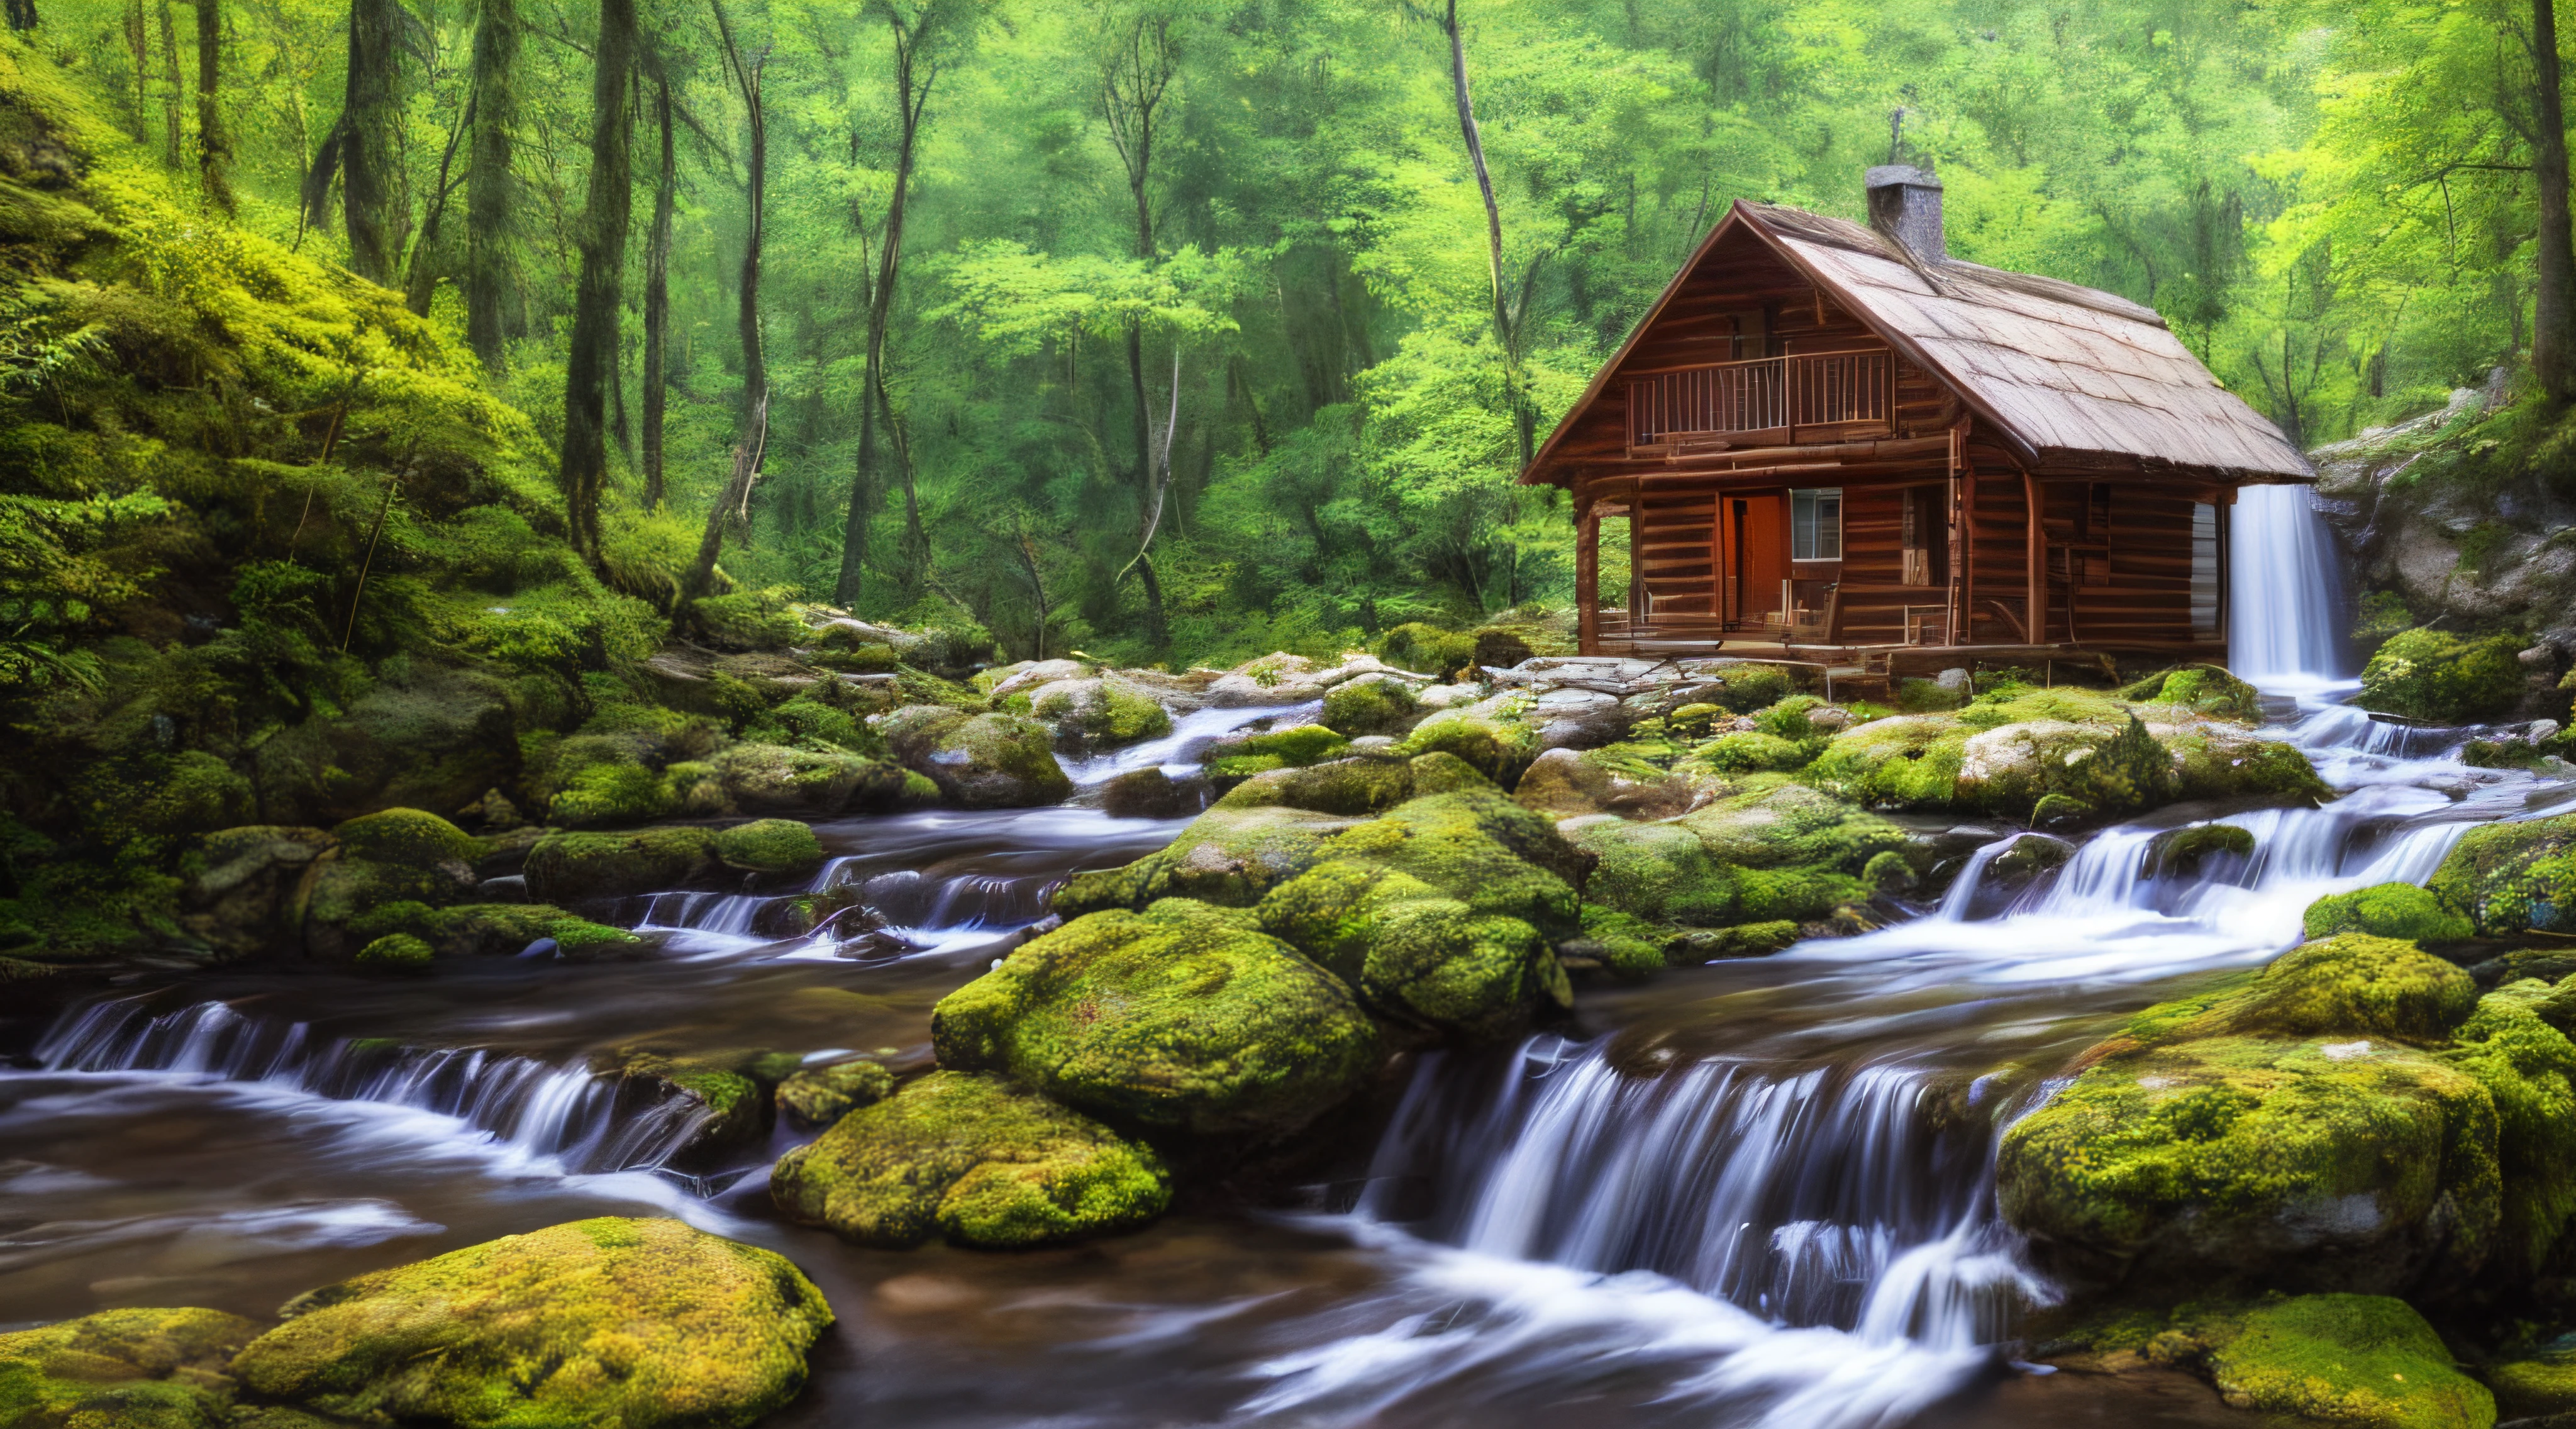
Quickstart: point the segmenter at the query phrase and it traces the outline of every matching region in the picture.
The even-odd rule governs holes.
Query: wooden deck
[[[1749,628],[1733,631],[1684,622],[1631,626],[1623,610],[1600,611],[1598,654],[1667,659],[1729,658],[1792,664],[1827,671],[1839,682],[1865,682],[1927,677],[1949,668],[2016,666],[2046,670],[2050,666],[2089,667],[2115,673],[2118,657],[2139,657],[2166,662],[2205,661],[2224,664],[2227,653],[2225,640],[2096,642],[2032,644],[1826,644],[1774,629]]]

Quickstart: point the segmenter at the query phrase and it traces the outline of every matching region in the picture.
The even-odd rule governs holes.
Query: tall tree
[[[399,0],[352,0],[343,111],[320,145],[305,180],[302,196],[305,221],[318,227],[327,221],[328,202],[335,174],[340,180],[351,271],[387,285],[396,280],[409,213],[400,150],[401,125],[398,58],[405,15]]]
[[[1505,275],[1503,235],[1497,199],[1474,110],[1457,0],[1446,0],[1438,24],[1448,43],[1453,104],[1465,149],[1481,197],[1486,223],[1491,323],[1505,362],[1507,393],[1515,429],[1520,465],[1526,468],[1534,451],[1535,412],[1529,401],[1521,351],[1522,337]]]
[[[599,559],[599,508],[606,477],[606,392],[609,369],[617,361],[623,274],[631,205],[628,93],[637,40],[634,0],[601,0],[598,36],[595,48],[590,171],[578,242],[580,265],[566,374],[564,434],[560,470],[573,546],[594,565]]]
[[[232,155],[231,143],[219,106],[222,21],[221,0],[195,0],[198,71],[199,160],[201,188],[208,203],[228,215],[235,208],[229,178]]]
[[[942,61],[938,47],[946,32],[963,26],[971,38],[971,7],[930,0],[909,11],[897,0],[873,0],[869,10],[887,25],[892,48],[892,90],[896,113],[896,146],[893,181],[876,248],[876,267],[869,295],[857,460],[834,599],[847,606],[858,601],[863,586],[869,523],[880,484],[878,424],[892,420],[884,370],[888,325],[901,268],[905,218],[922,125]],[[916,588],[930,555],[909,465],[905,464],[906,526],[900,565],[907,591]]]
[[[2536,287],[2531,359],[2535,377],[2550,400],[2562,404],[2576,399],[2576,233],[2571,233],[2570,174],[2562,91],[2562,67],[2555,26],[2555,0],[2533,0],[2533,21],[2526,39],[2533,78],[2530,137],[2539,202],[2536,242]]]
[[[656,65],[654,109],[659,141],[659,164],[647,254],[644,317],[642,471],[646,509],[660,508],[666,496],[664,432],[668,381],[668,336],[670,316],[668,272],[676,196],[676,180],[673,111],[668,78]]]
[[[748,521],[751,490],[765,449],[770,398],[759,306],[764,238],[767,135],[761,88],[768,52],[746,59],[739,49],[722,0],[711,0],[728,72],[747,108],[745,244],[737,287],[737,326],[744,370],[743,434],[728,483],[709,513],[697,560],[683,590],[690,600],[705,595],[712,581],[726,524],[734,520]]]
[[[149,32],[143,0],[126,0],[123,29],[134,72],[135,135],[140,140],[148,136],[150,122],[149,85]]]
[[[23,32],[36,28],[39,23],[39,15],[35,0],[7,0],[6,7],[7,24],[11,30]]]
[[[163,52],[164,88],[163,103],[166,162],[174,170],[183,163],[181,111],[184,95],[178,51],[177,30],[171,0],[159,0],[157,11]]]
[[[467,246],[464,289],[468,343],[488,372],[499,373],[506,367],[505,306],[514,278],[512,257],[513,147],[520,118],[518,57],[522,31],[515,0],[481,0],[472,55],[474,121],[467,173]]]
[[[1134,208],[1136,257],[1149,267],[1157,259],[1149,187],[1160,111],[1181,63],[1168,15],[1142,13],[1132,18],[1102,63],[1102,107],[1110,137],[1122,163]],[[1141,544],[1149,548],[1159,512],[1153,497],[1156,473],[1143,362],[1143,321],[1131,316],[1124,333],[1131,392],[1132,429]],[[1148,638],[1158,647],[1168,643],[1167,619],[1159,579],[1148,549],[1132,562],[1147,594]]]

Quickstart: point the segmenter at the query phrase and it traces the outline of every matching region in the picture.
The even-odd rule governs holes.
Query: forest
[[[2395,0],[2045,4],[1998,0],[1440,0],[1324,0],[1060,5],[1026,0],[607,0],[12,0],[13,42],[50,61],[198,213],[382,283],[474,362],[492,398],[527,414],[563,497],[567,536],[610,584],[665,607],[718,585],[900,622],[979,625],[1013,655],[1224,664],[1274,648],[1322,654],[1414,620],[1453,626],[1571,597],[1570,521],[1562,493],[1513,484],[1521,463],[1733,199],[1857,214],[1863,166],[1903,159],[1942,176],[1955,256],[2093,285],[2153,306],[2207,365],[2304,448],[2426,409],[2547,339],[2570,284],[2556,38],[2547,7]],[[61,353],[58,332],[10,357],[21,401]],[[78,635],[31,610],[10,638],[30,653]],[[45,299],[11,297],[22,335]],[[45,495],[113,503],[106,488]]]

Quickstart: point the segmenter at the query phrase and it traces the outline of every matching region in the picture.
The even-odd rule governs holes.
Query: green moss
[[[2121,710],[2117,727],[2104,720],[2084,723],[2058,717],[2016,718],[1972,734],[1961,746],[1955,796],[1960,803],[1988,812],[2020,816],[2050,794],[2064,795],[2108,816],[2152,808],[2176,797],[2178,787],[2173,758],[2136,717]],[[1962,727],[1975,728],[1976,717],[1988,709],[2025,715],[2042,700],[2033,695],[1993,706],[1972,706],[1959,717]]]
[[[1576,824],[1568,832],[1569,841],[1599,860],[1585,883],[1585,897],[1624,913],[1659,922],[1714,925],[1730,921],[1736,909],[1736,882],[1711,859],[1697,835],[1678,825],[1604,819]]]
[[[800,695],[765,711],[744,731],[747,739],[782,745],[817,744],[833,746],[873,758],[885,754],[885,742],[848,712],[808,695]]]
[[[233,1354],[260,1334],[260,1326],[237,1316],[206,1309],[117,1309],[47,1326],[0,1335],[0,1426],[24,1429],[220,1429],[229,1422],[230,1383],[222,1373]]]
[[[1414,727],[1396,751],[1405,758],[1437,752],[1455,756],[1504,789],[1512,787],[1538,752],[1536,730],[1518,720],[1497,720],[1467,713],[1463,708],[1435,712]]]
[[[2239,826],[2217,823],[2192,825],[2160,834],[2151,842],[2142,870],[2142,877],[2197,877],[2203,860],[2220,854],[2250,859],[2257,845],[2253,832]],[[2325,936],[2348,929],[2336,928],[2322,931],[2311,930],[2311,937]],[[2348,930],[2375,932],[2382,930],[2372,928]]]
[[[1247,736],[1231,746],[1252,757],[1275,756],[1286,766],[1305,766],[1339,756],[1348,746],[1348,738],[1339,731],[1321,723],[1288,727]]]
[[[1382,674],[1365,674],[1336,684],[1325,693],[1320,724],[1346,736],[1396,733],[1403,729],[1420,713],[1413,686],[1397,676]]]
[[[1514,917],[1480,912],[1409,874],[1358,861],[1331,860],[1273,890],[1255,909],[1262,929],[1299,950],[1359,990],[1370,1006],[1394,1018],[1472,1037],[1495,1037],[1519,1031],[1542,1000],[1572,1000],[1548,945],[1529,923]]]
[[[575,918],[563,917],[547,922],[545,936],[555,939],[558,954],[565,959],[578,961],[622,954],[641,948],[645,940],[623,929]]]
[[[1246,927],[1247,920],[1201,904],[1166,898],[1141,915],[1116,910],[1082,917],[1015,950],[993,970],[943,999],[933,1012],[933,1039],[941,1067],[1005,1072],[1067,1105],[1126,1124],[1202,1133],[1291,1131],[1350,1096],[1374,1068],[1378,1047],[1376,1032],[1346,984],[1279,941]]]
[[[1377,654],[1388,663],[1402,669],[1443,676],[1472,664],[1476,654],[1476,637],[1470,634],[1446,630],[1419,621],[1399,625],[1388,631],[1380,643]]]
[[[1444,751],[1414,756],[1403,761],[1411,793],[1415,798],[1458,792],[1501,793],[1497,786],[1474,767]]]
[[[1812,788],[1771,777],[1746,780],[1746,792],[1720,799],[1673,822],[1698,837],[1717,864],[1749,868],[1816,867],[1856,873],[1878,852],[1905,848],[1906,834],[1886,820]]]
[[[1352,860],[1407,873],[1478,912],[1518,918],[1552,937],[1573,932],[1579,924],[1574,884],[1584,861],[1546,817],[1524,809],[1492,789],[1472,789],[1414,799],[1377,819],[1332,834],[1316,846],[1315,858]]]
[[[690,615],[716,643],[727,648],[746,650],[780,649],[812,638],[806,626],[793,612],[779,593],[767,591],[746,591],[698,599],[690,609]]]
[[[1695,701],[1676,708],[1663,718],[1668,731],[1688,737],[1704,737],[1712,726],[1730,713],[1723,705],[1702,701]]]
[[[2520,1419],[2563,1414],[2576,1409],[2576,1351],[2551,1349],[2488,1367],[2486,1376],[2501,1414]]]
[[[2362,675],[2362,692],[2353,702],[2361,707],[2444,724],[2457,724],[2500,718],[2510,713],[2526,689],[2526,673],[2515,658],[2524,640],[2508,633],[2471,640],[2431,629],[2413,629],[2391,636],[2370,656]]]
[[[2474,1014],[2459,1028],[2445,1058],[2484,1085],[2495,1105],[2498,1132],[2497,1153],[2504,1184],[2496,1255],[2503,1275],[2517,1282],[2547,1267],[2576,1209],[2576,1045],[2539,1015],[2535,1006],[2550,994],[2545,984],[2526,980],[2481,999]]]
[[[1604,965],[1615,975],[1629,980],[1641,979],[1667,966],[1667,934],[1647,921],[1596,903],[1586,903],[1581,911],[1582,935],[1601,947]]]
[[[915,706],[893,712],[880,731],[902,763],[932,780],[947,801],[964,808],[1026,807],[1057,802],[1069,795],[1073,786],[1054,756],[1054,732],[1034,719],[1003,713],[967,714],[953,709]]]
[[[2226,1402],[2237,1408],[2382,1429],[2489,1429],[2497,1417],[2494,1396],[2456,1367],[2440,1336],[2407,1303],[2384,1295],[2324,1294],[2263,1301],[2241,1309],[2197,1312],[2181,1333],[2205,1348],[2207,1370]]]
[[[1798,923],[1783,918],[1738,924],[1726,928],[1691,930],[1667,942],[1664,949],[1667,962],[1677,965],[1768,955],[1786,949],[1801,937]]]
[[[2189,665],[2152,675],[2121,690],[2119,697],[2130,702],[2179,705],[2197,715],[2252,723],[2260,722],[2259,694],[2253,687],[2216,665]]]
[[[2348,932],[2415,941],[2450,941],[2468,939],[2477,932],[2470,920],[2450,909],[2425,888],[2405,883],[2387,883],[2323,898],[2310,905],[2303,918],[2306,935],[2313,940]]]
[[[2576,932],[2576,814],[2545,819],[2481,824],[2464,834],[2428,882],[2427,888],[2444,907],[2469,918],[2480,935],[2500,938],[2529,931]]]
[[[408,931],[424,938],[443,956],[515,956],[538,939],[554,936],[555,925],[570,919],[565,910],[548,904],[495,903],[459,905],[437,910],[425,910],[417,920],[405,915],[404,910],[417,905],[395,905],[380,909],[351,927],[359,936],[372,936],[384,931]],[[387,919],[393,926],[379,926],[378,919]]]
[[[255,1340],[233,1362],[233,1371],[254,1393],[347,1420],[442,1423],[473,1429],[563,1429],[614,1423],[632,1429],[738,1429],[792,1399],[805,1382],[805,1353],[834,1317],[820,1294],[794,1266],[776,1254],[700,1232],[677,1221],[599,1218],[495,1240],[307,1293],[285,1306],[286,1323]]]
[[[794,747],[744,742],[724,749],[707,761],[721,785],[723,812],[826,818],[846,813],[888,810],[913,801],[924,777],[888,761],[866,758],[838,748]]]
[[[524,870],[531,895],[550,902],[566,902],[679,888],[704,877],[714,865],[714,836],[702,828],[666,827],[619,832],[552,832],[531,848]]]
[[[355,961],[359,966],[382,971],[427,971],[433,962],[434,954],[429,944],[416,936],[398,933],[379,937],[363,946],[355,956]]]
[[[769,875],[807,874],[820,867],[825,853],[809,825],[790,819],[764,819],[719,830],[713,835],[713,850],[717,858],[731,868]]]
[[[1823,792],[1872,808],[1939,810],[1953,808],[1964,740],[1955,721],[1944,716],[1922,715],[1877,720],[1854,726],[1832,740],[1805,768],[1803,777]]]
[[[893,1076],[880,1062],[854,1060],[795,1072],[777,1085],[776,1102],[794,1124],[809,1128],[827,1128],[855,1109],[877,1103],[893,1093]]]
[[[481,852],[478,842],[444,818],[415,809],[390,809],[346,821],[332,830],[347,857],[408,867],[429,867],[448,862],[472,863]]]
[[[1127,1231],[1154,1219],[1170,1201],[1168,1173],[1154,1152],[1073,1111],[1012,1087],[1004,1078],[942,1070],[909,1084],[900,1094],[841,1116],[816,1142],[782,1156],[771,1173],[772,1198],[790,1219],[825,1226],[860,1245],[907,1249],[941,1236],[961,1245],[998,1249],[1025,1248]]]
[[[1301,768],[1279,768],[1258,772],[1224,793],[1218,804],[1229,809],[1281,806],[1320,813],[1361,816],[1383,812],[1411,798],[1416,790],[1414,764],[1397,758],[1368,756],[1332,760]]]
[[[1775,704],[1792,693],[1793,686],[1789,674],[1779,667],[1759,664],[1744,664],[1724,667],[1716,674],[1715,683],[1694,690],[1694,702],[1715,703],[1737,713],[1751,713]]]
[[[547,820],[557,826],[580,828],[646,822],[675,812],[676,799],[662,776],[638,764],[597,763],[582,767],[552,796],[547,806]]]
[[[1709,769],[1726,774],[1765,771],[1789,772],[1802,768],[1809,763],[1814,751],[1806,744],[1761,731],[1727,733],[1694,750],[1694,758]]]

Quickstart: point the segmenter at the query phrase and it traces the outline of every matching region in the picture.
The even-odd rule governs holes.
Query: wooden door
[[[1789,533],[1788,504],[1785,491],[1747,494],[1721,494],[1720,532],[1724,569],[1722,587],[1729,622],[1753,621],[1778,609],[1782,582],[1789,574]]]

